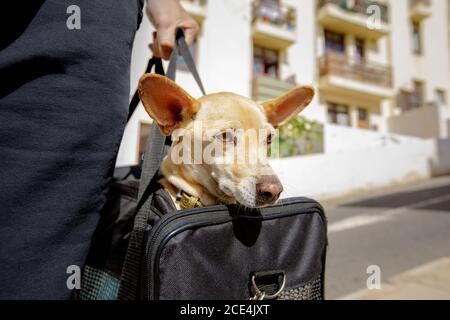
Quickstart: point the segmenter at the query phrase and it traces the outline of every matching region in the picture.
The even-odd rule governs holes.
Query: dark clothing
[[[47,0],[19,2],[13,8],[1,9],[15,18],[13,23],[2,29],[0,62],[0,299],[68,299],[72,293],[66,286],[67,268],[72,265],[83,267],[92,235],[95,229],[111,177],[126,120],[129,97],[130,58],[135,32],[142,17],[142,0],[96,0]],[[81,10],[81,30],[69,30],[65,22],[71,15],[66,9],[75,3]]]

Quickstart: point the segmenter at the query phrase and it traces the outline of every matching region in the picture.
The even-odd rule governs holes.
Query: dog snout
[[[256,189],[257,195],[256,199],[259,206],[272,204],[277,201],[283,191],[283,187],[281,183],[277,177],[272,176],[263,179],[258,183],[256,185]]]

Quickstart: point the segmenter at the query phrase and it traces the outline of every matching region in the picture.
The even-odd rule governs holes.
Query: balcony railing
[[[392,72],[390,67],[366,62],[353,62],[348,59],[348,57],[343,54],[333,53],[328,53],[319,59],[320,76],[328,76],[328,75],[341,77],[347,79],[375,85],[386,88],[390,88],[392,85]]]
[[[319,0],[318,4],[320,8],[328,4],[333,4],[338,6],[342,9],[349,12],[361,14],[369,16],[373,14],[372,11],[369,10],[370,6],[376,5],[380,8],[382,21],[389,22],[388,6],[384,4],[377,1],[363,0],[352,0],[354,1],[346,0]]]
[[[423,106],[423,98],[420,92],[414,92],[400,91],[397,96],[397,103],[403,113],[410,110],[419,108]]]
[[[288,6],[277,4],[276,2],[268,0],[255,0],[252,5],[253,7],[253,22],[258,21],[262,21],[281,28],[289,30],[295,30],[296,26],[296,13],[295,9]]]
[[[257,101],[262,101],[272,99],[282,95],[295,87],[295,83],[285,81],[262,74],[258,75],[254,75],[252,82],[252,88],[253,98]]]

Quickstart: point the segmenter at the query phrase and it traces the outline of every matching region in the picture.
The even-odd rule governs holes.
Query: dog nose
[[[256,190],[257,194],[256,200],[258,205],[264,205],[273,204],[279,197],[283,190],[283,186],[277,177],[273,176],[262,179],[256,186]]]

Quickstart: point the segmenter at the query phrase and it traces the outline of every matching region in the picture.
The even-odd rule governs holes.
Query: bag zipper
[[[159,299],[159,281],[158,277],[159,269],[159,261],[162,249],[169,240],[176,235],[190,228],[221,224],[237,219],[242,219],[262,221],[286,217],[298,214],[297,210],[294,212],[290,211],[281,213],[277,212],[268,213],[262,216],[254,216],[250,215],[240,216],[230,216],[228,208],[223,206],[212,206],[214,207],[192,209],[174,213],[163,217],[148,235],[146,241],[145,258],[143,268],[142,287],[143,294],[145,299]],[[296,198],[286,200],[278,205],[268,209],[276,210],[277,207],[284,207],[289,205],[302,203],[314,205],[310,210],[300,214],[318,213],[326,227],[326,220],[322,206],[317,202],[311,199],[305,198]],[[184,220],[178,225],[172,226],[172,222],[180,219]],[[189,218],[190,215],[192,219],[183,219],[184,218]]]

